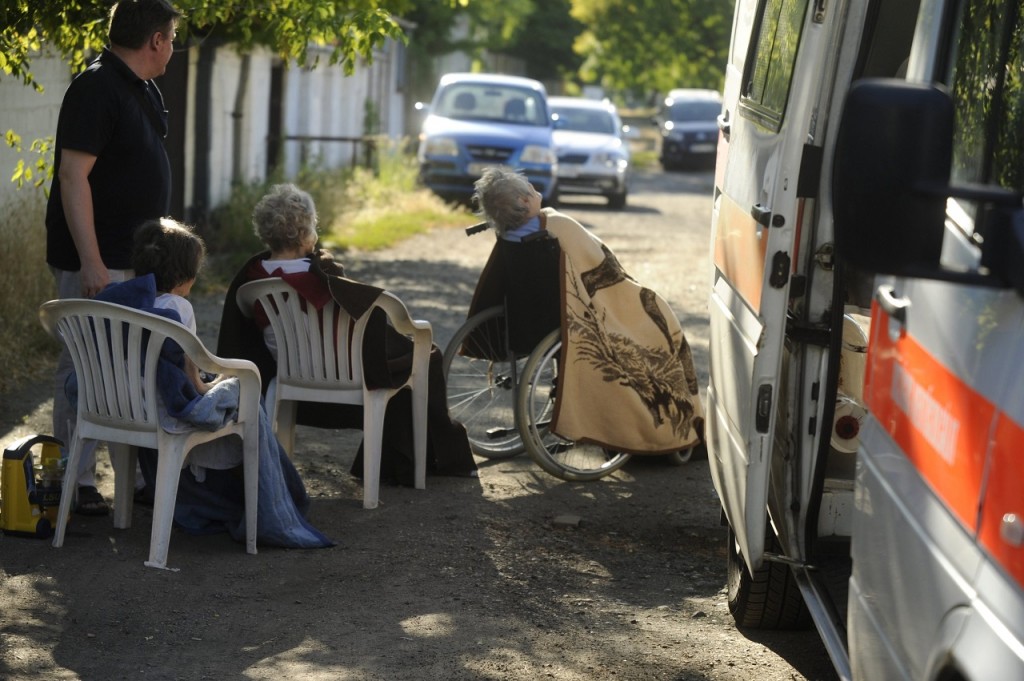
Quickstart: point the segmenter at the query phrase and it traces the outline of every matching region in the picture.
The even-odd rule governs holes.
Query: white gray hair
[[[310,194],[291,183],[273,185],[268,193],[261,198],[254,208],[252,219],[255,235],[272,251],[286,250],[303,244],[309,237],[317,234],[318,217],[314,202]]]
[[[529,217],[529,208],[519,199],[533,196],[536,192],[525,176],[520,172],[508,167],[498,166],[487,168],[479,179],[475,182],[473,199],[478,208],[478,215],[486,220],[498,235],[503,235],[506,231],[513,230],[525,223]]]

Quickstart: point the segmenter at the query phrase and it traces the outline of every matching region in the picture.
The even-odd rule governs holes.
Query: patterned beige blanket
[[[703,439],[704,415],[690,349],[678,319],[665,300],[627,275],[611,251],[600,240],[573,219],[552,209],[543,209],[547,230],[557,238],[562,252],[561,283],[563,341],[559,382],[560,395],[552,429],[564,438],[595,443],[614,450],[638,454],[660,454],[685,449]]]

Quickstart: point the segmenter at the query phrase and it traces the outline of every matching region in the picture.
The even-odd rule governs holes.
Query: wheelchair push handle
[[[491,226],[485,221],[465,228],[465,232],[467,236],[471,236],[476,234],[487,230]]]

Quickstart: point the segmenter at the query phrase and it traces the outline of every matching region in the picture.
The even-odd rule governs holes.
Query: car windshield
[[[532,90],[498,84],[466,82],[452,84],[439,93],[432,109],[433,114],[459,119],[490,120],[519,124],[544,126],[549,124],[546,106],[542,94]]]
[[[617,133],[615,122],[611,113],[603,110],[553,106],[552,110],[556,129],[613,135]]]
[[[680,100],[672,103],[668,110],[666,118],[674,122],[715,121],[721,110],[721,103],[711,100],[704,101]]]

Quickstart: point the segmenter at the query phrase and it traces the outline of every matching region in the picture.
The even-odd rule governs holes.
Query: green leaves
[[[27,183],[39,188],[51,178],[53,173],[52,165],[53,159],[53,138],[35,139],[30,147],[30,152],[38,157],[33,161],[22,158],[17,161],[10,181],[15,183],[19,189]],[[14,130],[7,130],[4,135],[5,143],[17,152],[22,153],[22,138]]]
[[[310,65],[310,48],[318,45],[330,49],[330,64],[341,63],[349,74],[359,58],[372,59],[373,50],[389,38],[405,41],[405,34],[391,13],[407,5],[407,0],[339,0],[332,2],[312,0],[180,0],[174,5],[185,14],[179,28],[180,41],[192,41],[215,33],[244,50],[260,44],[270,47],[286,62],[293,61],[301,65]],[[76,72],[84,66],[89,55],[99,50],[105,43],[110,0],[65,0],[59,3],[34,0],[0,0],[0,77],[12,76],[38,88],[31,72],[31,61],[44,45],[52,46]]]
[[[631,90],[637,93],[656,91],[664,92],[676,87],[696,87],[721,88],[731,25],[732,5],[718,0],[572,0],[572,16],[588,27],[576,41],[574,48],[585,60],[580,73],[587,82],[598,82],[612,90]]]

